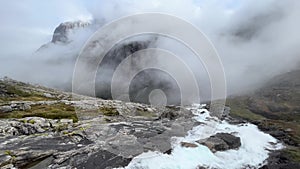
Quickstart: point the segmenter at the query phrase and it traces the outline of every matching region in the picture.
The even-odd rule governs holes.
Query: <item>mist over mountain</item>
[[[16,16],[12,14],[13,11],[5,11],[5,18],[1,33],[5,36],[0,41],[3,48],[1,59],[1,76],[9,76],[21,80],[63,89],[70,90],[72,75],[76,58],[87,40],[95,31],[111,21],[120,17],[143,12],[160,12],[177,16],[184,19],[193,24],[206,34],[215,46],[220,56],[224,66],[228,90],[228,94],[238,94],[253,90],[257,88],[276,75],[291,71],[298,68],[300,60],[298,47],[300,38],[298,31],[300,27],[298,21],[300,3],[295,0],[282,1],[270,0],[261,2],[246,0],[242,1],[228,0],[223,2],[213,1],[182,1],[178,0],[172,1],[163,1],[92,1],[88,3],[77,1],[72,3],[55,1],[51,2],[52,7],[60,3],[60,8],[56,11],[47,9],[37,1],[30,1],[30,3],[22,3],[16,6],[14,10],[19,10],[19,13],[26,13],[29,9],[30,4],[34,3],[35,8],[40,6],[46,16],[53,14],[61,18],[50,20],[48,26],[42,18],[32,18],[22,15],[24,24],[16,23]],[[183,58],[189,58],[194,54],[185,47],[171,38],[159,37],[147,37],[133,38],[123,41],[117,48],[125,48],[137,42],[143,43],[150,40],[153,46],[170,51]],[[188,66],[197,68],[197,79],[202,82],[201,87],[203,100],[209,100],[210,96],[208,76],[202,64],[196,63]],[[39,26],[43,26],[42,30],[48,35],[37,32],[24,33],[24,29],[33,30]],[[13,25],[16,27],[14,32],[8,28]],[[3,6],[13,5],[7,1]],[[137,51],[128,49],[129,54]],[[37,36],[42,40],[35,40]],[[72,10],[66,11],[67,7]],[[108,72],[113,69],[109,67]],[[23,51],[19,49],[27,48]]]

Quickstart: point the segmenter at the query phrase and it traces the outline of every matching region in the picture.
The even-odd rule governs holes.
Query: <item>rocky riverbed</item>
[[[62,119],[58,120],[35,117],[30,117],[18,119],[11,119],[1,120],[0,131],[1,137],[0,139],[1,161],[0,165],[4,168],[106,168],[115,168],[122,167],[133,168],[137,167],[152,168],[148,163],[142,164],[152,159],[164,158],[160,155],[173,157],[182,155],[182,159],[188,160],[189,155],[186,151],[198,151],[199,154],[196,161],[192,161],[196,166],[190,165],[183,167],[181,162],[176,164],[182,168],[191,168],[199,166],[204,167],[216,167],[225,168],[219,164],[223,158],[225,159],[231,156],[233,160],[237,160],[233,153],[244,155],[252,155],[257,156],[256,160],[248,161],[244,159],[230,167],[242,167],[248,165],[254,167],[262,166],[266,161],[269,151],[264,149],[274,150],[282,148],[280,143],[275,139],[268,135],[261,132],[253,125],[247,124],[231,125],[226,122],[210,116],[208,111],[200,106],[196,109],[174,107],[162,108],[151,108],[145,105],[127,103],[129,106],[142,108],[154,113],[157,117],[143,117],[139,118],[123,114],[120,105],[123,102],[103,101],[114,105],[121,115],[114,116],[110,116],[110,122],[104,120],[105,116],[100,115],[89,119],[81,120],[75,123],[70,119]],[[249,134],[261,135],[260,141],[253,144],[245,141],[250,136],[241,132],[253,132]],[[145,153],[149,155],[145,161],[140,161],[141,166],[136,164],[137,158],[139,161]],[[165,164],[170,165],[169,168],[175,167],[166,159]],[[211,160],[215,160],[215,162],[209,161],[203,156],[211,156]],[[124,106],[124,111],[128,108]],[[160,168],[168,167],[164,165]]]

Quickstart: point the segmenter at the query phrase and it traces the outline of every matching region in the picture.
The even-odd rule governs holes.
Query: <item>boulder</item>
[[[1,106],[0,109],[0,113],[7,113],[13,111],[12,107],[10,106]]]
[[[229,147],[229,149],[237,149],[241,146],[241,142],[240,138],[230,134],[226,133],[219,133],[214,136],[218,138],[219,138],[226,142],[226,143]]]
[[[15,162],[14,165],[15,165],[20,168],[22,168],[28,165],[41,160],[52,155],[55,151],[51,150],[46,150],[48,151],[42,150],[29,150],[31,151],[23,150],[16,150],[18,151],[14,151],[13,154]]]
[[[202,140],[197,141],[198,143],[206,146],[213,152],[220,151],[224,151],[229,149],[228,145],[221,139],[216,137],[209,137],[209,138]]]
[[[227,117],[229,117],[231,109],[230,107],[226,106],[225,105],[223,113],[221,118],[223,119]]]
[[[12,129],[11,127],[12,133],[14,135],[29,135],[33,134],[40,133],[44,132],[45,130],[40,126],[36,124],[26,123],[13,121],[12,123],[11,121],[11,125]]]
[[[199,147],[195,144],[186,142],[182,142],[180,143],[182,147],[188,148],[192,148]]]
[[[177,112],[171,111],[166,111],[162,113],[159,118],[162,119],[167,118],[165,119],[173,120],[177,118],[179,114]]]
[[[20,109],[18,110],[27,111],[25,110],[30,110],[31,108],[31,106],[29,104],[25,103],[21,104],[20,104],[18,108]]]
[[[48,98],[56,98],[54,96],[49,93],[44,93],[43,95]]]
[[[197,141],[198,143],[206,146],[213,152],[221,151],[225,151],[231,149],[238,149],[241,145],[241,143],[240,138],[227,133],[217,133],[217,134],[205,139],[199,140]]]

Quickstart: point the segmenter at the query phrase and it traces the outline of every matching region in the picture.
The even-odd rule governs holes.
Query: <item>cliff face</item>
[[[53,33],[52,38],[48,43],[44,44],[37,49],[35,53],[37,56],[41,56],[44,57],[48,55],[56,55],[51,57],[58,59],[60,55],[60,57],[66,57],[66,53],[64,52],[72,50],[71,54],[69,54],[68,58],[74,58],[75,55],[77,55],[84,42],[89,36],[92,32],[90,32],[90,28],[93,24],[89,22],[79,21],[74,21],[72,22],[66,22],[62,23],[56,27]]]
[[[66,43],[71,40],[69,38],[69,33],[77,29],[88,27],[90,24],[89,22],[77,21],[75,22],[66,22],[62,23],[55,29],[52,40],[50,41],[53,43],[61,42],[62,43]]]

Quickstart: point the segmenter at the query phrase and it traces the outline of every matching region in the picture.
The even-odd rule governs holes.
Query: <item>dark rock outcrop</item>
[[[217,134],[210,137],[209,138],[197,141],[200,144],[202,144],[206,146],[213,152],[221,151],[225,151],[231,149],[238,149],[241,145],[241,143],[240,138],[227,133],[217,133]]]
[[[199,147],[195,144],[186,142],[182,142],[179,144],[183,147],[190,148],[192,148]]]
[[[260,169],[296,169],[300,168],[300,163],[295,162],[291,161],[289,156],[281,151],[276,151],[271,153],[268,159],[267,160],[267,164],[261,167]]]

